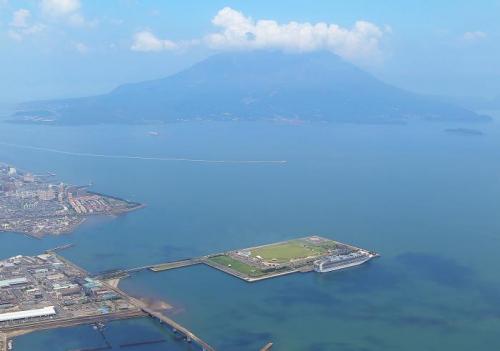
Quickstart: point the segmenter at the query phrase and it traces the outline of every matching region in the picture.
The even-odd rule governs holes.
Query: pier
[[[126,269],[118,269],[110,271],[102,272],[98,274],[93,276],[94,279],[107,280],[117,278],[122,278],[128,276],[129,274],[139,272],[145,270],[149,270],[155,272],[159,272],[201,264],[206,263],[205,260],[208,257],[203,257],[191,258],[158,264],[154,264],[137,267]]]
[[[59,251],[65,250],[73,247],[74,245],[73,243],[69,243],[64,245],[58,246],[54,248],[46,250],[47,254],[48,253],[52,252],[55,253]]]
[[[177,261],[166,263],[155,265],[148,267],[151,271],[155,272],[159,272],[178,268],[186,267],[198,264],[204,263],[202,258],[191,258],[193,259],[188,259]]]

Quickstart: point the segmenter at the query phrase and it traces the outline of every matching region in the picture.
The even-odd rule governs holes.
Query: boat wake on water
[[[213,163],[218,164],[222,163],[233,164],[284,164],[288,162],[285,160],[220,160],[202,159],[192,158],[170,157],[143,156],[135,155],[124,155],[102,154],[79,152],[75,152],[43,147],[39,147],[28,145],[17,144],[4,142],[0,142],[0,145],[11,147],[59,154],[72,156],[117,159],[131,159],[136,160],[159,161],[176,161],[181,162],[204,163]]]

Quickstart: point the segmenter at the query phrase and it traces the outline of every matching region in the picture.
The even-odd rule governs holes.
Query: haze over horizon
[[[3,92],[0,103],[44,99],[85,96],[105,93],[122,84],[165,77],[219,52],[269,49],[295,53],[299,52],[329,51],[373,74],[385,82],[416,92],[434,95],[491,97],[500,95],[500,50],[497,45],[500,26],[496,18],[500,8],[500,3],[491,1],[473,3],[445,1],[433,5],[433,12],[428,10],[430,2],[403,5],[395,1],[380,3],[359,0],[346,3],[319,1],[312,4],[302,1],[268,3],[261,1],[246,2],[242,1],[200,3],[193,1],[178,3],[122,1],[120,7],[110,3],[72,0],[14,1],[3,0],[0,4],[0,30],[2,79],[0,86]]]
[[[500,20],[500,0],[459,1],[205,0],[0,0],[0,351],[132,350],[137,351],[436,351],[500,350],[500,200]]]

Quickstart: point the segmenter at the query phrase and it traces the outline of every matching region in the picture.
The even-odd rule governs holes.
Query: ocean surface
[[[142,272],[122,281],[121,287],[132,294],[172,304],[171,316],[221,351],[254,351],[271,341],[276,351],[453,350],[500,349],[500,215],[500,122],[467,126],[454,123],[413,123],[406,125],[366,125],[239,123],[200,122],[153,126],[113,126],[56,127],[2,124],[0,131],[0,160],[37,173],[52,171],[63,181],[75,184],[93,184],[93,190],[147,204],[146,208],[114,219],[106,218],[91,220],[72,234],[38,240],[15,233],[0,233],[0,257],[37,254],[46,249],[68,243],[76,245],[61,254],[92,272],[151,264],[316,234],[380,252],[381,257],[357,268],[325,274],[297,274],[250,284],[203,265],[160,273]],[[124,343],[166,338],[165,343],[126,348],[133,351],[194,350],[193,346],[180,341],[164,327],[146,318],[108,323],[103,334],[116,350]],[[103,346],[106,340],[89,325],[27,334],[14,340],[14,351],[62,351]],[[284,164],[262,163],[213,163],[132,158],[107,158],[73,153],[215,160],[287,160]],[[481,136],[444,132],[448,128],[475,128],[485,133]],[[149,131],[159,131],[159,136],[150,136]],[[54,150],[35,150],[25,146]]]

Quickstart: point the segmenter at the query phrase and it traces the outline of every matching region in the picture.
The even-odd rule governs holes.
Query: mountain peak
[[[118,122],[137,123],[149,121],[170,121],[196,119],[243,119],[248,120],[285,118],[309,120],[364,123],[402,122],[412,119],[437,119],[473,121],[480,120],[480,116],[470,111],[402,90],[384,83],[369,74],[329,52],[297,53],[288,53],[261,50],[223,53],[212,56],[183,71],[165,78],[121,86],[106,95],[50,103],[58,123],[81,123]]]

